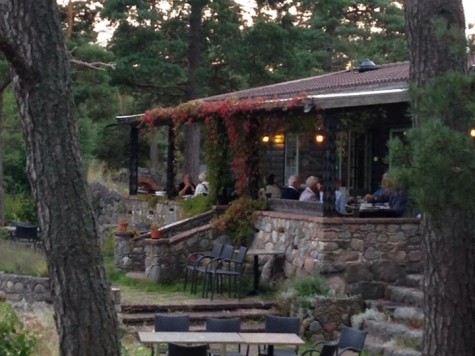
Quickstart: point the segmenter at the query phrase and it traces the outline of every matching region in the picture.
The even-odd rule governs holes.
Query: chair
[[[316,353],[320,356],[335,356],[336,352],[337,352],[338,346],[336,345],[324,344],[321,350],[315,349],[309,349],[302,353],[301,356],[313,356],[314,353]]]
[[[168,356],[208,356],[207,352],[208,350],[207,345],[199,345],[191,346],[175,344],[173,343],[169,343],[168,346]]]
[[[190,323],[190,319],[189,315],[174,315],[159,314],[155,315],[154,328],[155,331],[174,332],[180,332],[189,331]],[[157,344],[154,348],[156,356],[158,355],[160,350]],[[161,350],[164,350],[163,347]]]
[[[215,280],[215,287],[213,290],[211,282],[211,300],[213,300],[214,292],[215,289],[218,290],[218,279],[222,278],[227,276],[229,281],[228,292],[229,296],[231,296],[231,279],[233,279],[234,291],[234,297],[238,296],[239,300],[241,299],[241,278],[246,255],[248,248],[241,246],[238,253],[237,257],[235,259],[225,258],[219,258],[214,269],[210,267],[206,273],[210,275],[211,281],[213,276]],[[237,285],[237,279],[239,279],[239,290],[238,292]],[[224,268],[227,263],[227,269]],[[221,289],[222,287],[222,280],[221,282]]]
[[[188,271],[192,272],[191,273],[191,292],[196,294],[196,281],[198,270],[201,267],[205,260],[211,260],[219,257],[223,248],[223,244],[219,243],[220,242],[215,242],[212,249],[211,253],[198,252],[190,254],[188,258],[185,266],[185,270],[184,291],[186,291],[186,287],[188,278]]]
[[[240,333],[240,318],[226,319],[222,319],[206,318],[206,332],[235,332]],[[227,356],[241,356],[241,349],[239,344],[237,352],[229,351],[225,352]],[[210,350],[210,355],[214,356],[221,355],[219,351]]]
[[[17,224],[13,236],[14,241],[18,242],[25,245],[32,246],[36,249],[41,243],[41,240],[38,234],[38,228],[32,225],[30,226],[22,224]]]
[[[300,333],[300,318],[294,317],[285,317],[267,315],[265,321],[265,333],[293,333],[299,335]],[[274,349],[274,356],[289,356],[298,355],[298,345],[293,348]],[[263,355],[268,356],[267,348],[263,348],[262,352],[259,346],[259,355]]]
[[[323,341],[318,342],[313,345],[311,349],[316,349],[320,345],[336,345],[339,351],[338,356],[342,355],[345,351],[352,351],[361,356],[367,334],[367,331],[364,331],[349,327],[343,326],[341,330],[340,336],[337,342],[330,343]]]
[[[212,259],[205,265],[197,266],[196,271],[204,274],[203,283],[203,288],[202,297],[206,297],[209,289],[213,290],[213,283],[212,272],[216,270],[218,266],[219,261],[225,261],[228,265],[228,269],[230,266],[230,262],[234,253],[234,247],[228,244],[224,244],[220,255],[218,258]]]

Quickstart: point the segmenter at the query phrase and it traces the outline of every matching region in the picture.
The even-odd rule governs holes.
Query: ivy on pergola
[[[246,192],[252,196],[257,196],[259,177],[259,152],[262,147],[260,138],[265,135],[287,132],[305,132],[311,134],[323,125],[323,118],[314,111],[310,114],[303,111],[304,105],[311,103],[304,94],[290,99],[283,100],[275,99],[271,100],[260,97],[240,100],[233,98],[217,101],[196,100],[184,103],[174,107],[158,107],[144,113],[141,126],[159,125],[171,121],[177,129],[187,124],[195,122],[203,122],[206,130],[205,154],[212,197],[215,198],[223,193],[229,178],[229,161],[236,181],[235,190],[241,194]]]

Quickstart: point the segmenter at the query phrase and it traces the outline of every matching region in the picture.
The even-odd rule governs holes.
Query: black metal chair
[[[196,282],[198,270],[204,265],[205,261],[213,260],[219,257],[221,253],[223,248],[223,244],[215,241],[212,251],[209,253],[198,252],[190,254],[188,258],[186,263],[185,270],[184,291],[186,291],[187,282],[188,278],[188,270],[191,274],[191,292],[196,294]]]
[[[184,332],[189,331],[190,325],[190,316],[186,314],[184,315],[176,315],[160,314],[155,315],[154,328],[155,332]],[[163,348],[159,348],[159,345],[155,345],[154,349],[157,356],[160,350],[166,350]]]
[[[288,317],[274,316],[268,315],[265,319],[265,332],[270,333],[292,333],[298,335],[300,334],[300,318],[294,317]],[[274,348],[273,356],[291,356],[298,355],[298,346],[291,348]],[[267,347],[262,350],[259,346],[259,355],[268,356]]]
[[[248,250],[246,247],[241,246],[237,255],[235,259],[227,258],[219,258],[214,268],[211,265],[208,270],[207,274],[211,274],[210,279],[211,281],[213,276],[215,280],[215,288],[212,288],[212,282],[211,285],[211,300],[213,300],[214,290],[219,288],[218,282],[221,277],[221,290],[223,285],[222,280],[224,277],[228,277],[228,295],[231,296],[231,278],[233,281],[234,297],[238,296],[239,300],[241,299],[241,281],[242,273],[246,255]],[[239,290],[238,288],[237,281],[239,278]]]
[[[301,356],[313,356],[315,353],[319,356],[335,356],[338,349],[338,346],[336,345],[324,344],[321,350],[315,349],[309,349],[302,353]]]
[[[351,351],[360,355],[362,353],[367,333],[368,332],[349,327],[343,326],[341,332],[339,339],[335,342],[330,343],[323,341],[316,342],[312,347],[312,349],[318,349],[319,345],[332,345],[337,346],[338,350],[337,356],[343,355],[342,354],[347,351]]]
[[[41,240],[38,234],[38,228],[32,225],[30,226],[21,224],[17,224],[13,236],[14,241],[24,245],[31,246],[35,249],[41,245]]]
[[[240,324],[241,322],[239,318],[227,319],[222,319],[206,318],[206,332],[233,332],[240,333]],[[238,352],[230,351],[226,351],[226,356],[241,356],[241,348],[238,344]],[[220,355],[220,351],[210,350],[210,356],[216,356]]]
[[[196,345],[192,346],[182,345],[172,343],[168,343],[168,356],[207,356],[208,354],[208,349],[207,345]]]
[[[203,289],[202,296],[207,298],[208,291],[209,289],[213,290],[213,272],[217,269],[219,261],[226,261],[228,269],[230,266],[230,262],[234,254],[234,247],[228,244],[224,244],[220,255],[218,258],[212,259],[206,264],[201,265],[196,267],[196,271],[204,274],[203,283]],[[218,287],[218,285],[215,286]]]

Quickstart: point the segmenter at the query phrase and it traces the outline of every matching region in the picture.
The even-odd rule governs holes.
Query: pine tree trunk
[[[68,60],[55,1],[43,0],[3,0],[0,4],[0,47],[13,69],[13,85],[21,117],[22,128],[27,150],[27,169],[35,201],[46,254],[60,345],[60,355],[94,356],[99,355],[120,355],[120,344],[118,338],[118,323],[110,291],[110,286],[107,281],[88,189],[85,181],[79,152],[78,133],[73,111],[72,93],[70,88]]]
[[[2,136],[3,128],[3,114],[4,92],[8,86],[11,82],[11,77],[8,75],[0,84],[0,226],[3,226],[5,224],[4,217],[4,201],[3,168],[3,156],[4,148]]]
[[[423,356],[444,356],[448,355],[467,356],[474,354],[475,346],[474,332],[475,328],[475,248],[474,240],[475,224],[475,215],[472,209],[457,209],[450,205],[436,215],[423,214],[422,227],[423,238],[426,255],[424,261],[424,323]],[[418,87],[422,87],[431,79],[451,71],[466,73],[465,28],[463,9],[461,0],[407,0],[405,6],[408,43],[410,48],[410,78]],[[447,126],[455,130],[461,130],[455,122],[442,118]],[[414,124],[419,125],[423,117],[415,117]],[[417,102],[413,100],[413,106],[417,107]]]

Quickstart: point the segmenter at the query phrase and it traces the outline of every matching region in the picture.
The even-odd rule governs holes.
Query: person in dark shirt
[[[301,184],[300,177],[297,175],[293,175],[289,177],[288,182],[289,185],[282,190],[281,198],[284,199],[295,200],[299,200],[300,194],[300,189],[299,191],[300,185]]]
[[[186,173],[183,177],[183,182],[181,182],[178,186],[178,195],[181,197],[187,195],[194,195],[195,193],[195,185],[192,181],[191,175]]]
[[[402,190],[396,190],[391,187],[397,186],[396,182],[394,178],[389,178],[385,173],[382,183],[384,191],[380,196],[374,196],[369,194],[365,197],[369,203],[378,204],[388,203],[390,209],[394,210],[394,216],[397,217],[403,216],[405,212],[407,203],[407,194]]]

